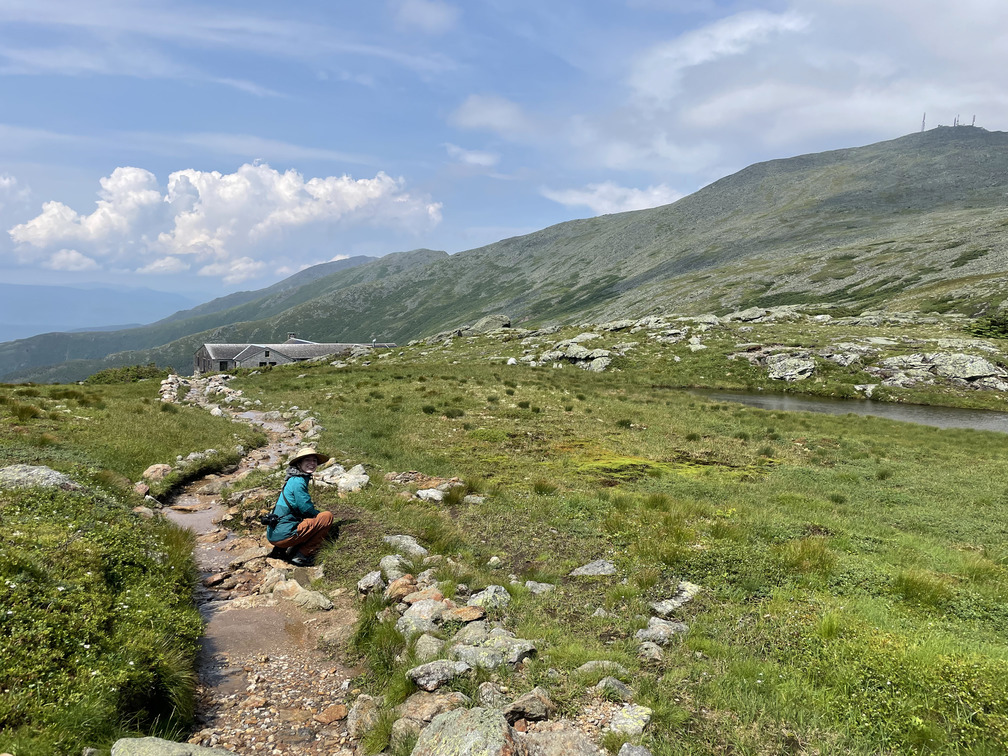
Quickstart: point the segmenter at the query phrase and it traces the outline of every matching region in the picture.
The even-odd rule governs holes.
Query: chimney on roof
[[[292,340],[296,338],[296,333],[294,332],[288,332],[287,337],[288,340]]]

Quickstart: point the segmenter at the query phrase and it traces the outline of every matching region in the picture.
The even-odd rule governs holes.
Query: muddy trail
[[[226,749],[241,754],[350,754],[351,741],[345,726],[350,679],[357,672],[344,667],[322,649],[342,649],[357,617],[352,598],[343,588],[323,592],[333,607],[326,611],[308,611],[272,590],[271,581],[292,580],[307,590],[322,577],[322,567],[298,568],[273,556],[263,528],[256,522],[241,533],[230,527],[240,522],[240,509],[223,505],[220,493],[225,486],[262,467],[276,471],[302,442],[302,434],[278,420],[264,420],[262,412],[243,412],[236,418],[259,426],[268,436],[269,444],[246,455],[235,469],[194,481],[167,503],[163,513],[174,522],[195,532],[197,539],[195,557],[202,577],[196,600],[206,625],[198,666],[196,724],[189,743]],[[208,407],[204,382],[195,379],[188,400]],[[264,489],[264,507],[271,506],[277,492]]]

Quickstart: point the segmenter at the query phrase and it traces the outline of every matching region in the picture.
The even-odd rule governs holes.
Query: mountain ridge
[[[194,319],[192,326],[208,326],[146,349],[122,352],[69,367],[7,371],[7,375],[54,380],[97,366],[155,360],[187,371],[198,342],[214,340],[270,340],[289,330],[316,341],[408,340],[476,320],[484,314],[505,312],[517,323],[560,323],[666,312],[724,311],[749,305],[830,303],[848,306],[949,309],[972,313],[998,306],[1005,295],[1008,266],[1008,134],[971,127],[942,127],[874,144],[757,163],[709,185],[671,205],[566,222],[455,254],[432,253],[403,268],[382,263],[387,257],[354,269],[370,272],[362,277],[344,272],[338,285],[304,288],[286,309],[266,298],[229,309],[227,322]]]

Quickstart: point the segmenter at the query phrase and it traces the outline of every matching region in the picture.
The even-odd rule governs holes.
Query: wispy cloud
[[[635,62],[629,82],[639,96],[654,103],[665,104],[680,91],[683,72],[688,69],[713,62],[723,58],[740,55],[778,34],[799,32],[808,27],[808,17],[793,12],[775,13],[764,11],[747,11],[720,20],[705,27],[687,32],[673,40],[655,46],[643,53]]]
[[[663,184],[640,189],[620,186],[612,182],[603,182],[576,189],[556,190],[544,188],[540,192],[547,198],[569,207],[588,207],[597,215],[637,210],[669,204],[681,198],[682,194]]]
[[[396,20],[400,27],[410,30],[418,30],[424,33],[438,35],[447,33],[456,27],[461,13],[459,8],[441,0],[398,0],[394,1]]]
[[[469,96],[450,116],[450,122],[458,128],[490,131],[508,139],[527,138],[538,130],[533,119],[520,104],[506,98],[494,95],[473,95]]]
[[[445,147],[449,157],[458,162],[471,166],[476,166],[486,168],[491,168],[497,165],[500,160],[500,155],[489,151],[469,150],[450,143],[446,143]]]

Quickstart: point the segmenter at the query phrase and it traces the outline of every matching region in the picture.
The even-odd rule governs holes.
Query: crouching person
[[[273,546],[286,549],[292,564],[299,566],[313,565],[315,555],[319,550],[333,523],[333,515],[327,511],[318,511],[312,502],[308,485],[316,468],[330,459],[327,455],[320,454],[312,447],[303,447],[289,460],[285,483],[273,511],[279,520],[267,529],[267,538]]]

